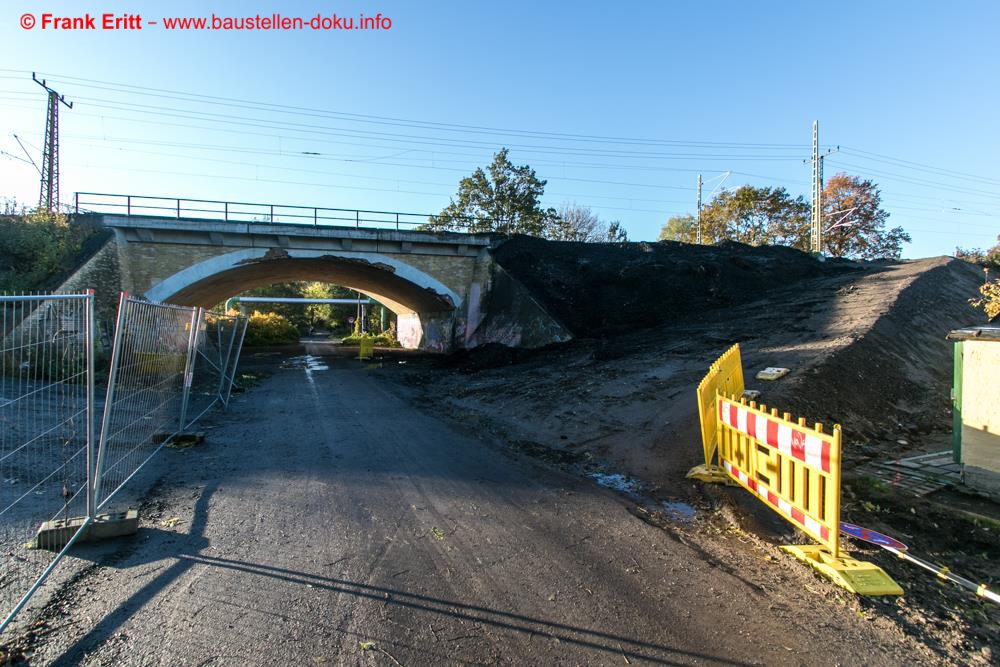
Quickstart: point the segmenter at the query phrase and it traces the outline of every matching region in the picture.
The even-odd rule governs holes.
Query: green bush
[[[0,291],[15,292],[48,288],[51,281],[74,268],[83,243],[93,230],[79,224],[71,224],[66,216],[59,213],[39,212],[29,212],[17,209],[16,204],[8,202],[0,213]]]
[[[381,347],[401,347],[401,344],[393,337],[386,333],[375,335],[365,333],[360,335],[352,335],[342,339],[342,344],[351,346],[360,345],[362,339],[371,340],[374,346]]]
[[[297,343],[300,337],[298,329],[285,317],[274,312],[262,313],[255,310],[249,317],[244,343],[246,345],[275,345]]]

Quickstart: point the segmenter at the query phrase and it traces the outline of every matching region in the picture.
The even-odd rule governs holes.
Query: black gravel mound
[[[618,334],[682,320],[695,313],[766,298],[768,290],[826,274],[861,268],[858,264],[842,260],[820,261],[803,252],[791,248],[775,246],[755,247],[737,243],[703,246],[671,242],[601,243],[560,242],[518,235],[506,241],[493,250],[497,262],[524,285],[545,307],[578,337],[598,337]]]

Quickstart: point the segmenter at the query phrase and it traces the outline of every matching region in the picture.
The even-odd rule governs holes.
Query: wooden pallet
[[[918,496],[925,496],[941,489],[961,483],[961,465],[954,462],[952,452],[949,450],[893,460],[870,462],[858,467],[856,471],[876,478],[891,488],[896,489]]]

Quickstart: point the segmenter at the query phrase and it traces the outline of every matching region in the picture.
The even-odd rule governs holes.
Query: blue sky
[[[61,113],[61,199],[87,191],[437,213],[455,192],[458,181],[507,144],[515,164],[530,164],[547,183],[545,203],[554,206],[570,201],[589,206],[605,220],[621,219],[633,239],[653,239],[668,215],[695,211],[695,177],[702,172],[708,195],[716,186],[779,185],[808,197],[811,123],[818,118],[824,147],[842,146],[826,163],[827,176],[842,170],[877,181],[893,225],[902,225],[914,235],[906,257],[950,254],[956,246],[989,246],[1000,232],[1000,176],[997,172],[1000,51],[994,32],[1000,23],[1000,4],[991,2],[936,3],[672,2],[572,3],[386,2],[23,2],[7,0],[0,14],[0,151],[23,158],[15,133],[38,161],[44,129],[44,93],[29,78],[35,70],[75,104]],[[277,12],[290,17],[388,15],[393,27],[380,31],[166,31],[163,17],[270,15]],[[40,14],[76,16],[133,13],[161,23],[138,31],[43,31]],[[0,154],[0,195],[33,204],[38,198],[38,177],[31,164]],[[31,31],[19,26],[25,12],[39,21]]]

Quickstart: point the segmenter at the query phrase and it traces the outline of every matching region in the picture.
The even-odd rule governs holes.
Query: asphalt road
[[[624,499],[590,482],[516,456],[410,404],[382,378],[351,359],[333,359],[325,366],[281,368],[251,392],[235,398],[229,414],[215,419],[206,442],[189,450],[165,450],[160,463],[164,476],[142,505],[143,530],[66,585],[50,606],[50,633],[37,649],[34,662],[61,664],[211,665],[666,664],[868,664],[898,662],[901,648],[846,612],[838,616],[822,603],[791,612],[783,598],[808,594],[760,585],[693,546],[632,516]]]

